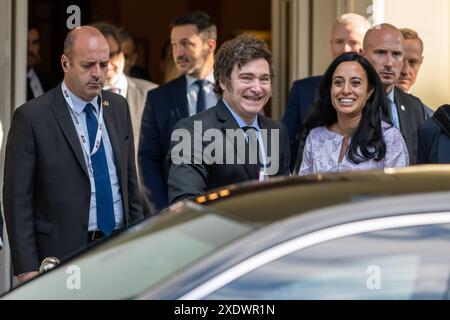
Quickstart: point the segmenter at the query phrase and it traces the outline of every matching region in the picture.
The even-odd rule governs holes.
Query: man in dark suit
[[[173,57],[177,67],[183,75],[149,92],[147,98],[146,104],[142,119],[138,156],[142,181],[148,195],[152,197],[158,210],[168,206],[167,185],[167,178],[169,166],[167,159],[172,131],[175,125],[179,120],[211,107],[217,103],[217,97],[213,91],[214,81],[213,73],[214,55],[217,36],[216,27],[208,15],[202,12],[190,12],[176,19],[171,23],[171,40]]]
[[[402,134],[409,152],[409,158],[410,164],[416,163],[417,151],[417,131],[419,126],[426,118],[425,107],[419,98],[394,87],[400,75],[404,56],[403,45],[404,38],[402,34],[395,26],[388,24],[380,24],[372,28],[366,33],[363,44],[363,49],[361,52],[372,64],[380,77],[386,93],[390,102],[390,111],[391,119],[395,127],[400,130]]]
[[[215,91],[222,97],[216,106],[179,122],[172,134],[171,163],[168,181],[170,202],[172,203],[184,198],[200,195],[208,190],[239,182],[258,179],[262,180],[268,175],[289,175],[289,142],[286,129],[282,124],[260,114],[271,95],[271,85],[273,77],[272,56],[265,43],[249,35],[242,35],[223,44],[218,52],[214,66]]]
[[[291,171],[294,167],[295,161],[297,157],[298,145],[297,135],[301,125],[309,109],[316,97],[319,85],[324,76],[314,76],[299,80],[293,83],[285,110],[282,122],[286,125],[289,135],[291,146]],[[345,52],[358,52],[362,47],[363,40],[365,33],[370,27],[370,23],[365,17],[352,13],[347,13],[338,18],[333,27],[330,42],[330,47],[333,59]]]
[[[42,72],[38,70],[37,66],[41,60],[40,51],[40,33],[38,27],[34,23],[29,23],[28,27],[27,44],[27,101],[37,97],[43,94],[53,87],[51,81],[49,77]]]
[[[450,163],[450,105],[444,105],[439,107],[431,118],[425,121],[419,126],[418,133],[418,155],[417,162],[418,164],[435,163]]]
[[[423,42],[416,31],[408,28],[399,29],[402,34],[404,38],[403,43],[404,56],[403,63],[400,75],[396,83],[396,87],[401,89],[407,93],[411,93],[411,87],[415,84],[418,74],[419,70],[424,58],[423,55]],[[434,111],[424,104],[425,113],[427,119],[433,115]]]
[[[132,125],[126,100],[118,95],[102,90],[109,59],[108,43],[97,29],[85,26],[70,31],[66,38],[61,62],[64,73],[64,81],[46,94],[19,107],[14,113],[6,147],[3,197],[6,221],[11,250],[14,272],[22,283],[36,276],[41,262],[49,256],[64,260],[66,256],[82,248],[92,241],[109,235],[124,226],[143,218],[141,204],[138,197],[137,179],[135,168]]]

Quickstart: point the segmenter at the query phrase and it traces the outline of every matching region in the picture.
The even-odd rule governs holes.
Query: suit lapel
[[[73,151],[79,163],[87,177],[89,176],[87,170],[82,148],[75,126],[70,115],[70,112],[61,90],[61,86],[57,86],[55,94],[54,103],[50,106],[57,120],[62,131]]]
[[[108,106],[103,106],[103,116],[105,124],[112,147],[117,168],[116,172],[120,177],[121,170],[118,168],[122,168],[122,154],[120,137],[119,132],[116,121],[115,115],[112,108],[110,100],[108,102]],[[104,91],[103,93],[104,102],[106,101]]]
[[[231,130],[235,130],[240,129],[236,121],[225,105],[222,100],[219,100],[216,111],[217,117],[220,122],[222,122],[222,129],[224,132],[226,139],[229,139],[230,143],[234,146],[236,158],[235,156],[234,161],[237,161],[237,159],[243,159],[245,171],[249,178],[249,179],[253,180],[257,178],[254,172],[255,171],[253,166],[247,163],[245,155],[245,150],[240,150],[237,148],[238,144],[231,140],[226,134],[227,129]],[[245,140],[245,137],[242,132],[242,137],[239,136],[239,139]],[[240,130],[237,132],[241,132]]]
[[[408,112],[406,112],[407,108],[408,107],[404,105],[404,102],[401,96],[401,92],[399,91],[402,89],[395,88],[394,91],[394,100],[396,105],[397,111],[399,117],[400,127],[402,132],[406,132],[405,130],[409,129],[411,127],[410,118],[408,114]]]
[[[189,109],[187,97],[187,87],[186,76],[182,75],[173,82],[174,88],[173,94],[170,98],[170,103],[169,107],[171,108],[171,115],[174,120],[174,125],[180,120],[184,118],[189,117]]]

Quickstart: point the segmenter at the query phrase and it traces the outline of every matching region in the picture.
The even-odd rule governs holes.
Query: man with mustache
[[[365,34],[363,45],[361,52],[372,64],[379,75],[390,103],[390,117],[394,126],[401,131],[408,149],[409,154],[410,164],[416,163],[417,151],[417,131],[419,126],[426,118],[425,106],[418,98],[401,90],[394,87],[400,75],[404,57],[403,43],[404,39],[402,33],[395,26],[385,23],[373,27]]]
[[[170,145],[170,139],[174,126],[179,120],[193,115],[214,106],[217,102],[217,97],[213,91],[214,81],[213,71],[214,57],[214,52],[216,48],[217,31],[215,25],[207,14],[203,12],[189,12],[171,22],[170,34],[173,58],[178,69],[182,72],[181,76],[149,92],[147,98],[142,120],[138,155],[142,182],[147,191],[147,196],[152,198],[158,210],[168,206],[167,180],[169,165],[167,158]]]
[[[48,77],[41,72],[37,68],[41,60],[40,51],[40,33],[38,28],[34,23],[30,23],[28,27],[27,46],[27,101],[37,97],[43,94],[51,88],[51,82]]]
[[[134,155],[133,131],[127,101],[121,96],[102,90],[109,59],[109,47],[103,35],[95,28],[84,26],[69,32],[66,38],[61,63],[64,74],[63,82],[42,96],[19,107],[14,113],[6,145],[3,198],[6,224],[10,243],[14,273],[22,283],[38,275],[39,266],[46,257],[55,257],[61,260],[92,242],[110,235],[123,227],[142,218],[142,209],[138,194]]]
[[[404,38],[403,45],[404,53],[404,57],[403,64],[399,78],[396,83],[396,87],[401,88],[404,92],[411,93],[411,87],[415,84],[419,70],[424,59],[423,54],[423,42],[416,31],[408,28],[402,28],[400,30]],[[434,111],[425,105],[425,109],[427,118],[431,117]]]

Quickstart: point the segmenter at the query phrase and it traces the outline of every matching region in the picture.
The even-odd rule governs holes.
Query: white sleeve
[[[299,172],[299,176],[311,174],[313,173],[313,171],[312,150],[312,143],[311,134],[308,134],[307,139],[306,137],[305,145],[303,150],[303,154],[302,161]]]

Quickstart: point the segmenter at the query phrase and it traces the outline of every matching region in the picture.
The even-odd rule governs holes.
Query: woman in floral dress
[[[301,166],[298,172],[301,175],[329,172],[362,170],[391,167],[400,167],[407,166],[409,162],[407,149],[402,135],[391,123],[388,111],[389,104],[381,82],[376,72],[367,59],[358,54],[352,52],[343,54],[335,59],[328,68],[319,89],[319,97],[300,130],[300,147],[304,151],[299,153]]]

